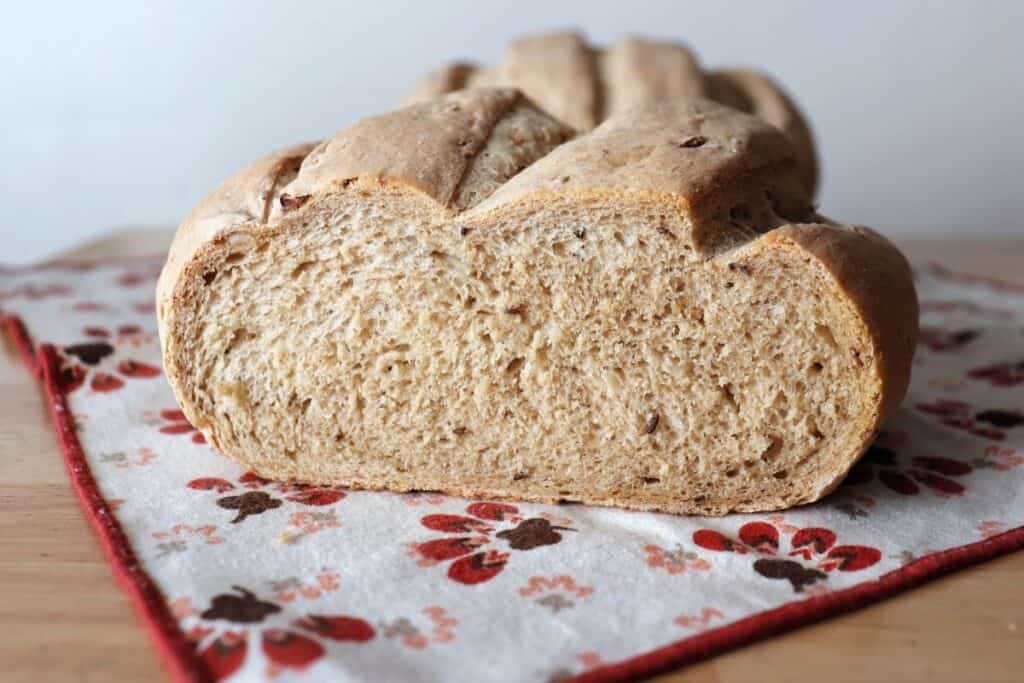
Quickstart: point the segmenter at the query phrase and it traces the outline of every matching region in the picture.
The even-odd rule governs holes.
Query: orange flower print
[[[650,567],[660,569],[671,575],[680,574],[688,570],[695,571],[706,571],[711,567],[710,563],[698,556],[695,552],[686,550],[678,543],[671,551],[653,544],[644,545],[644,550],[647,555],[646,561]]]

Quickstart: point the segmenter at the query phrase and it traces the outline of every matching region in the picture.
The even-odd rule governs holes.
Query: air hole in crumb
[[[428,255],[433,258],[445,259],[449,256],[446,252],[439,250],[431,250]]]
[[[293,279],[298,277],[312,266],[315,263],[312,261],[306,261],[299,264],[292,270],[291,275]]]
[[[621,233],[617,231],[613,232],[613,237],[619,245],[624,246],[625,244],[624,239]]]
[[[290,449],[284,449],[284,453],[287,458],[291,460],[295,460],[296,458],[296,453],[294,450]]]
[[[780,480],[788,478],[788,471],[784,470],[779,470],[781,471],[775,472],[772,476],[776,479]]]
[[[225,258],[225,262],[229,264],[236,263],[240,261],[244,258],[244,254],[239,252],[232,252]]]
[[[739,473],[739,469],[737,468],[733,468],[731,469],[730,469],[725,472],[725,476],[729,478],[735,478]]]
[[[782,440],[777,438],[769,438],[769,444],[762,452],[759,457],[761,461],[770,462],[782,451]]]
[[[476,297],[468,296],[464,302],[465,308],[470,309],[474,306],[477,300]]]
[[[815,335],[831,348],[835,348],[838,346],[830,327],[818,323],[815,327]]]
[[[734,287],[734,283],[730,281],[727,281],[724,286],[725,286],[726,289],[730,289]]]
[[[217,276],[217,271],[209,271],[203,274],[204,285],[208,285],[211,284]]]
[[[463,426],[459,426],[452,429],[453,434],[457,436],[463,436],[468,432],[468,428]]]
[[[811,372],[815,374],[820,373],[823,369],[823,364],[819,362],[814,362],[811,366]]]
[[[586,236],[586,228],[577,228],[573,230],[574,236],[578,239],[584,239]]]
[[[552,244],[551,248],[554,254],[558,256],[564,256],[565,252],[565,246],[562,242],[557,242]]]
[[[731,384],[727,384],[720,387],[724,399],[734,410],[738,411],[739,408],[738,403],[735,397],[734,389]]]
[[[642,478],[643,483],[648,484],[656,484],[661,482],[660,478],[656,477],[650,477],[646,476]]]
[[[513,481],[518,481],[526,479],[530,476],[529,472],[523,471],[517,471],[513,476]]]
[[[240,328],[233,331],[232,337],[224,351],[224,355],[227,355],[241,344],[256,337],[256,335],[245,328]]]
[[[307,412],[311,403],[311,399],[307,398],[302,401],[301,405],[301,409],[304,414]]]
[[[520,303],[515,306],[506,308],[505,311],[506,314],[513,315],[520,317],[525,317],[526,305]]]
[[[508,363],[506,368],[506,372],[511,374],[519,372],[523,366],[525,362],[524,357],[517,357]]]
[[[343,431],[338,431],[334,436],[333,440],[337,443],[341,442],[345,439],[345,435]]]

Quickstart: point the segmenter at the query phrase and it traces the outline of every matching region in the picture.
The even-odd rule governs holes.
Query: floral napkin
[[[0,299],[9,327],[49,396],[71,479],[111,558],[113,569],[135,601],[173,675],[180,680],[383,681],[471,680],[476,681],[622,680],[673,666],[885,597],[936,574],[1020,548],[1024,537],[1024,292],[930,268],[916,272],[922,307],[922,335],[909,396],[900,411],[839,490],[819,504],[778,513],[705,518],[630,512],[606,508],[461,499],[429,492],[405,495],[282,484],[257,477],[217,454],[179,412],[161,370],[152,291],[162,260],[155,259],[0,270]]]

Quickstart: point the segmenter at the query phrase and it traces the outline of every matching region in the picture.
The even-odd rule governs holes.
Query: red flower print
[[[160,272],[160,266],[155,266],[142,269],[124,272],[117,279],[117,284],[123,287],[134,287],[149,281],[154,281],[158,279]]]
[[[200,639],[217,632],[218,622],[226,622],[232,626],[216,634],[210,643],[200,650],[200,656],[215,680],[221,680],[235,673],[245,661],[248,654],[250,639],[259,638],[261,649],[270,663],[268,675],[274,676],[286,670],[299,671],[306,669],[321,658],[326,652],[324,645],[325,641],[362,643],[373,639],[376,634],[374,628],[365,620],[350,615],[309,615],[293,621],[286,627],[264,627],[263,623],[281,612],[281,607],[274,602],[260,599],[252,592],[242,587],[234,586],[233,592],[216,595],[207,609],[197,615],[206,624],[213,622],[213,628],[204,626],[193,629]],[[182,612],[185,619],[195,618],[194,611]]]
[[[98,369],[105,359],[114,355],[115,349],[109,342],[103,341],[76,344],[63,347],[62,352],[63,363],[59,376],[59,382],[64,393],[70,393],[82,386],[91,373],[89,385],[94,392],[105,393],[122,388],[125,384],[122,378],[152,378],[160,375],[161,371],[159,367],[128,359],[119,361],[115,367],[116,372],[105,372]]]
[[[935,352],[955,351],[977,338],[979,334],[978,330],[970,329],[949,330],[941,328],[927,327],[920,327],[919,338],[920,343]]]
[[[170,423],[159,427],[160,432],[166,434],[191,434],[191,440],[197,444],[205,444],[206,440],[203,434],[196,429],[187,419],[182,411],[177,409],[161,410],[158,416],[163,420]]]
[[[343,616],[326,616],[310,615],[297,621],[294,624],[316,633],[322,637],[337,641],[346,641],[365,642],[371,640],[376,633],[370,624],[361,619]]]
[[[1004,387],[1016,386],[1024,382],[1024,360],[1005,362],[974,369],[968,372],[969,378],[989,381],[993,386]]]
[[[869,568],[881,560],[881,552],[874,547],[851,545],[837,545],[837,536],[833,531],[823,528],[802,528],[793,533],[789,541],[789,550],[784,559],[779,556],[782,545],[779,529],[769,522],[750,522],[740,527],[737,540],[713,530],[703,529],[693,533],[693,542],[708,550],[741,554],[755,554],[761,556],[753,562],[752,567],[757,574],[768,579],[788,581],[796,593],[804,592],[804,588],[827,579],[832,571],[854,572]]]
[[[215,680],[222,680],[232,675],[243,663],[247,655],[247,634],[243,632],[225,631],[219,635],[205,648],[201,651],[199,656],[206,666]]]
[[[524,520],[515,506],[499,503],[479,502],[468,505],[466,511],[470,516],[439,514],[423,516],[421,525],[431,530],[464,535],[408,544],[411,556],[417,557],[419,566],[428,566],[454,559],[448,570],[448,577],[457,582],[470,585],[488,581],[502,571],[511,554],[487,546],[503,540],[511,550],[527,551],[538,547],[556,544],[563,540],[559,531],[575,531],[570,527],[553,525],[550,519],[542,515]],[[495,533],[496,522],[516,525]]]
[[[977,468],[988,468],[1004,472],[1021,465],[1024,464],[1024,456],[1012,448],[1007,448],[994,445],[991,445],[985,448],[984,458],[976,458],[971,463]]]
[[[108,339],[113,336],[119,339],[129,339],[141,334],[142,330],[138,325],[130,324],[124,324],[114,329],[113,333],[109,328],[98,326],[88,326],[83,329],[83,332],[86,336],[94,338]]]
[[[238,494],[218,498],[216,503],[219,507],[230,510],[237,510],[237,515],[230,523],[240,523],[250,516],[259,514],[280,507],[285,501],[299,503],[312,506],[324,506],[333,504],[346,497],[345,491],[332,487],[317,487],[269,480],[247,471],[237,479],[243,488],[248,490]],[[196,490],[213,490],[219,494],[235,490],[236,484],[222,478],[204,477],[191,480],[188,484],[188,488]],[[283,499],[275,497],[271,494],[281,495]]]
[[[947,426],[966,431],[977,436],[998,441],[1005,439],[1006,434],[1004,430],[1024,425],[1024,415],[1017,411],[992,409],[975,413],[969,404],[960,401],[941,399],[928,403],[919,403],[914,407],[919,411],[940,417],[940,422]]]
[[[1011,319],[1016,316],[1011,310],[982,306],[970,301],[922,301],[920,304],[921,313],[930,312],[951,313],[962,312],[990,317],[1000,319]]]
[[[37,300],[52,297],[59,297],[66,296],[71,293],[71,288],[64,284],[54,283],[50,284],[38,285],[32,283],[31,282],[14,289],[5,291],[0,291],[0,301],[22,297],[28,300]]]

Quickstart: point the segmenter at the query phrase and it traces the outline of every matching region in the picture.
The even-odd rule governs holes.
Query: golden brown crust
[[[469,87],[470,81],[479,70],[476,65],[465,62],[454,62],[429,72],[419,79],[412,89],[403,98],[401,104],[406,106],[431,100],[447,93]]]
[[[283,149],[261,158],[230,177],[198,203],[178,229],[169,250],[168,257],[157,286],[156,295],[158,303],[167,300],[184,267],[200,249],[221,234],[234,229],[267,222],[273,204],[279,200],[282,187],[296,176],[304,159],[315,148],[315,143],[307,143]],[[157,315],[163,315],[159,305]]]
[[[387,178],[414,188],[443,205],[449,204],[472,159],[484,144],[497,122],[521,97],[516,90],[458,91],[450,96],[360,121],[320,144],[306,159],[298,176],[289,189],[292,195],[305,196],[324,191],[332,184],[343,183],[361,176]]]
[[[909,384],[912,359],[917,340],[919,311],[910,267],[905,257],[892,243],[876,232],[863,226],[847,227],[818,224],[799,224],[786,226],[764,236],[767,244],[785,241],[797,246],[822,264],[855,308],[872,342],[877,373],[880,379],[881,393],[873,429],[877,430],[885,420],[892,415],[905,394]]]
[[[406,104],[424,100],[462,88],[502,86],[519,88],[542,108],[580,131],[590,130],[606,118],[624,113],[632,108],[673,97],[703,97],[717,101],[763,119],[784,132],[794,145],[805,189],[813,195],[819,174],[814,141],[809,127],[793,101],[771,78],[752,68],[735,68],[704,71],[693,54],[684,44],[624,37],[605,50],[589,46],[580,34],[571,31],[522,37],[509,44],[502,62],[490,69],[473,67],[458,62],[425,75],[402,100]]]
[[[674,98],[657,102],[609,120],[591,132],[561,146],[517,176],[513,177],[473,212],[479,214],[524,201],[544,201],[544,195],[619,196],[623,202],[639,195],[666,198],[689,216],[688,243],[704,257],[750,239],[781,223],[775,218],[757,217],[755,231],[742,224],[742,218],[727,214],[751,194],[753,187],[770,189],[775,204],[802,205],[806,216],[811,208],[796,179],[797,170],[789,142],[765,121],[707,100]]]
[[[812,196],[817,186],[819,172],[813,136],[807,123],[792,100],[775,81],[759,71],[747,68],[733,68],[712,71],[707,74],[708,96],[715,100],[764,119],[784,132],[794,146],[805,187]]]
[[[588,130],[596,126],[601,116],[601,90],[596,65],[596,55],[579,34],[572,32],[560,32],[524,37],[510,42],[506,48],[503,61],[495,70],[491,84],[518,88],[524,92],[543,109],[577,130]]]
[[[601,52],[600,62],[604,93],[603,119],[621,114],[650,102],[679,97],[709,97],[701,68],[695,56],[687,47],[680,43],[651,41],[633,37],[624,37],[605,50]]]

